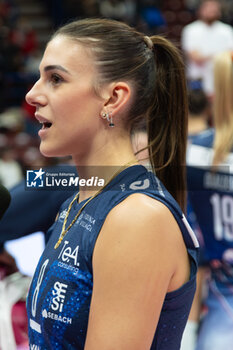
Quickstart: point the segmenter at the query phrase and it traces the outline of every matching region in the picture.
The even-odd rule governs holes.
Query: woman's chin
[[[65,155],[61,154],[63,152],[59,152],[59,150],[43,145],[43,143],[41,143],[40,146],[40,152],[43,156],[48,157],[60,157]]]

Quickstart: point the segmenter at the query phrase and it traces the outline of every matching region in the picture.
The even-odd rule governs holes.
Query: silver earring
[[[110,112],[111,113],[107,113],[107,119],[109,123],[110,128],[111,127],[114,127],[115,125],[113,122],[112,113]]]
[[[102,115],[101,115],[103,119],[107,119],[108,123],[109,121],[109,126],[112,127],[116,126],[115,125],[113,122],[112,113],[110,112],[111,113],[106,112],[108,113],[102,113]]]

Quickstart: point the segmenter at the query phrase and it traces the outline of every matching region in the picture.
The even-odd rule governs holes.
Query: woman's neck
[[[108,183],[120,172],[125,168],[138,163],[137,159],[134,154],[132,146],[130,137],[128,138],[121,138],[120,140],[116,138],[111,140],[100,147],[95,149],[93,152],[88,152],[88,154],[83,154],[82,157],[78,156],[73,156],[73,160],[77,168],[79,179],[83,179],[83,183],[85,182],[87,186],[79,186],[79,202],[80,202],[92,196]],[[93,186],[88,186],[87,183],[94,184]]]

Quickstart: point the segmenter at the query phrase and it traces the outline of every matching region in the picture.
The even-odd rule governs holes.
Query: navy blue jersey
[[[192,143],[188,145],[187,160],[187,171],[189,198],[194,211],[204,239],[204,262],[209,264],[212,267],[218,281],[233,283],[233,203],[233,153],[230,153],[221,165],[214,168],[212,167],[213,151],[214,129],[209,129],[192,138]]]
[[[153,173],[139,164],[125,169],[112,180],[101,193],[87,204],[76,221],[66,234],[60,246],[56,249],[53,249],[61,233],[64,220],[69,205],[74,196],[68,200],[62,205],[58,219],[51,228],[52,234],[36,269],[28,295],[27,304],[30,345],[31,349],[43,350],[52,349],[60,350],[69,349],[84,349],[93,284],[92,257],[97,238],[107,216],[111,209],[121,202],[131,194],[139,192],[154,198],[165,204],[170,210],[179,224],[190,257],[191,267],[190,280],[179,289],[166,295],[157,327],[155,325],[155,334],[151,350],[179,350],[181,338],[188,317],[195,290],[195,278],[197,266],[197,251],[198,243],[195,236],[176,202]],[[84,204],[86,200],[80,203],[74,202],[69,215],[66,227],[71,223],[78,211]]]

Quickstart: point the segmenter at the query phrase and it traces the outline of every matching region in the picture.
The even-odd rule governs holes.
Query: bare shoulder
[[[131,195],[111,210],[106,219],[97,242],[97,247],[99,248],[103,257],[106,253],[107,247],[111,247],[111,255],[115,251],[125,254],[126,252],[129,259],[139,255],[144,255],[145,263],[157,264],[160,260],[161,265],[167,266],[168,274],[172,275],[176,272],[178,265],[183,263],[187,257],[186,249],[180,229],[171,211],[161,202],[144,194],[137,193]],[[180,255],[184,255],[184,261],[180,260]]]
[[[114,228],[116,225],[117,227],[122,226],[134,229],[139,235],[147,233],[149,236],[151,233],[155,240],[159,239],[162,234],[163,240],[166,240],[166,232],[167,232],[169,240],[173,239],[177,239],[178,237],[182,237],[177,223],[173,215],[166,205],[159,201],[145,194],[135,193],[128,197],[114,208],[112,210],[109,214],[106,221],[107,225],[110,221]],[[143,229],[141,232],[141,227]],[[156,232],[156,235],[153,234]]]

